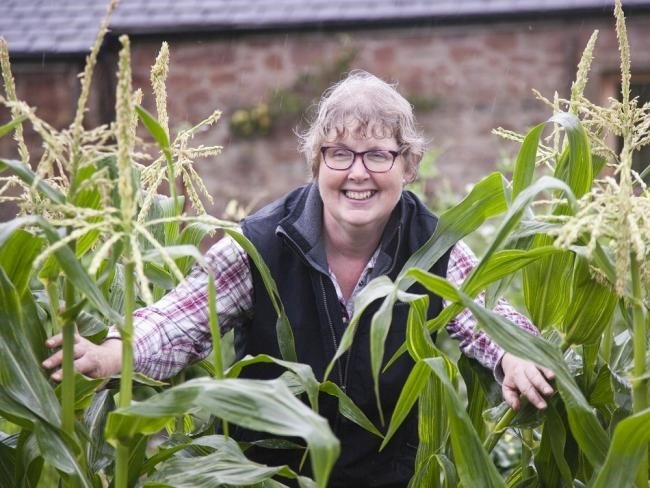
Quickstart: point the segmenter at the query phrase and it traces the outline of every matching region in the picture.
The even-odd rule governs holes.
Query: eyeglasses
[[[342,147],[334,146],[321,146],[321,153],[326,166],[331,169],[341,171],[349,169],[353,164],[357,156],[360,156],[363,164],[369,172],[378,173],[384,173],[390,171],[396,158],[400,154],[398,151],[386,150],[373,150],[358,152]]]

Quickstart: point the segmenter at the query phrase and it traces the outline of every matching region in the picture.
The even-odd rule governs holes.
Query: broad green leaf
[[[274,476],[279,475],[289,478],[296,478],[296,474],[286,466],[268,466],[255,463],[247,459],[235,441],[221,436],[207,436],[198,438],[187,446],[208,446],[212,452],[204,455],[191,455],[177,456],[160,464],[156,472],[143,486],[166,486],[177,488],[202,486],[203,487],[216,487],[226,485],[233,485],[240,486],[260,483]]]
[[[400,277],[411,268],[416,268],[428,270],[457,242],[465,236],[475,230],[488,219],[502,213],[507,209],[503,184],[503,176],[498,173],[492,173],[475,185],[469,195],[457,205],[443,213],[439,218],[437,226],[433,234],[425,244],[408,259],[400,273]],[[400,280],[400,288],[406,290],[414,281],[410,279]]]
[[[523,141],[517,156],[512,178],[512,198],[515,198],[522,190],[530,185],[533,180],[534,173],[536,165],[536,157],[539,143],[539,139],[542,132],[546,125],[546,122],[537,125],[528,132]]]
[[[32,271],[32,263],[40,251],[44,242],[41,238],[21,229],[16,229],[9,237],[0,244],[0,265],[5,271],[9,280],[13,283],[20,297],[23,295],[27,287]]]
[[[380,447],[380,450],[384,448],[411,411],[417,400],[432,374],[428,365],[423,361],[417,361],[409,374],[401,391],[390,421],[386,435]]]
[[[18,485],[15,478],[16,454],[16,448],[9,445],[0,440],[0,486],[10,487]]]
[[[586,260],[579,258],[576,262],[573,284],[572,297],[565,314],[562,329],[565,335],[565,344],[575,344],[580,345],[599,341],[604,330],[611,320],[618,300],[616,295],[608,288],[597,282],[591,275],[589,268],[589,264]]]
[[[576,197],[579,198],[591,189],[593,177],[593,169],[590,146],[588,137],[578,118],[573,114],[564,112],[560,112],[551,117],[548,121],[562,125],[565,130],[569,143],[565,153],[556,168],[556,176],[567,183]]]
[[[92,379],[75,372],[74,377],[74,382],[75,402],[74,407],[76,411],[84,410],[90,403],[96,391],[107,380],[103,379]],[[60,402],[61,400],[61,392],[62,386],[60,383],[55,389],[55,393]]]
[[[4,160],[0,159],[0,173],[8,168],[24,182],[31,186],[37,181],[37,175],[26,165],[23,162],[15,160]],[[39,178],[35,186],[39,192],[53,202],[61,204],[65,203],[65,197],[61,192]]]
[[[541,331],[553,326],[559,326],[564,318],[570,297],[573,269],[574,255],[566,250],[558,254],[552,254],[526,267],[523,274],[523,287],[526,306],[532,321]],[[532,248],[543,247],[549,247],[554,240],[546,235],[537,235],[533,241]]]
[[[152,114],[142,107],[138,105],[135,109],[138,116],[143,123],[147,130],[158,144],[163,152],[169,164],[172,164],[171,157],[169,136]]]
[[[328,378],[335,365],[337,360],[349,349],[353,342],[359,322],[360,318],[367,308],[372,302],[389,294],[393,291],[394,286],[391,280],[386,276],[379,276],[368,283],[354,299],[354,308],[355,312],[343,334],[338,348],[326,369],[324,376],[324,380]]]
[[[519,193],[532,184],[539,139],[544,128],[548,123],[557,123],[563,127],[568,138],[569,144],[556,169],[555,176],[568,184],[574,195],[579,198],[590,189],[594,174],[588,137],[578,118],[573,114],[561,112],[556,114],[546,122],[538,125],[531,129],[525,137],[518,155],[513,176],[513,198],[517,197]]]
[[[249,429],[285,436],[300,436],[308,442],[313,471],[319,487],[325,487],[332,468],[339,452],[339,442],[331,431],[326,421],[293,396],[283,381],[279,379],[266,381],[242,379],[215,380],[207,378],[196,378],[145,400],[117,410],[110,414],[106,429],[108,439],[113,443],[119,441],[126,442],[138,433],[153,434],[165,425],[170,418],[192,411],[200,410]]]
[[[59,412],[60,408],[53,391],[47,382],[32,350],[26,342],[25,337],[22,310],[17,292],[2,269],[0,269],[0,331],[0,355],[3,359],[3,365],[0,369],[0,385],[6,395],[19,404],[25,407],[49,424],[56,427],[60,426]]]
[[[542,437],[538,451],[535,457],[535,464],[540,478],[545,484],[545,486],[571,486],[574,477],[565,457],[566,435],[566,430],[561,417],[554,406],[554,402],[551,402],[546,410],[545,422],[542,433]]]
[[[36,440],[40,451],[45,461],[59,470],[67,474],[75,475],[75,478],[81,487],[88,488],[92,488],[92,484],[88,479],[83,469],[79,464],[74,453],[58,434],[54,428],[42,422],[36,422],[34,430]]]
[[[480,325],[494,341],[508,352],[520,357],[525,358],[550,369],[556,374],[556,384],[566,406],[570,426],[573,434],[581,448],[594,467],[599,467],[604,460],[607,449],[608,441],[607,436],[595,415],[593,408],[589,405],[570,372],[566,366],[560,353],[557,348],[541,338],[533,336],[493,312],[489,311],[477,304],[465,294],[459,292],[460,300],[472,313],[477,319]]]
[[[107,416],[115,407],[111,391],[105,389],[98,392],[92,399],[90,406],[84,411],[83,422],[86,428],[90,442],[84,444],[86,458],[90,469],[95,473],[110,465],[114,458],[114,448],[106,442],[104,434]]]
[[[603,488],[633,486],[635,477],[643,455],[647,452],[647,446],[650,441],[650,409],[646,409],[619,422],[615,430],[604,464],[600,470],[596,470],[594,478],[590,484],[591,488]]]
[[[235,378],[239,377],[241,370],[250,365],[262,363],[271,363],[276,364],[294,373],[300,381],[301,385],[307,393],[312,409],[318,412],[318,397],[319,385],[310,366],[306,364],[281,360],[264,354],[253,356],[247,356],[236,362],[227,370],[226,377],[231,378]]]
[[[432,358],[422,360],[437,377],[446,391],[444,396],[451,425],[451,441],[456,467],[460,481],[464,486],[501,487],[505,486],[504,482],[488,454],[484,449],[478,435],[474,429],[458,395],[449,379],[445,362],[442,358]]]
[[[546,246],[527,251],[521,250],[503,250],[495,252],[489,256],[482,258],[482,266],[477,266],[462,284],[461,290],[473,298],[486,288],[491,283],[497,281],[511,274],[525,266],[545,256],[552,255],[563,251],[552,246]],[[465,308],[458,303],[452,303],[441,311],[440,315],[427,322],[428,332],[434,332],[442,328]],[[451,300],[455,300],[455,293],[451,287],[438,277],[419,270],[411,270],[407,272],[423,282],[430,277],[434,281],[438,282],[440,287],[434,293],[444,292]],[[398,349],[391,359],[387,363],[385,370],[399,357],[406,351],[406,344]]]
[[[278,345],[283,359],[288,361],[297,362],[297,358],[292,330],[287,316],[283,306],[275,283],[265,262],[250,240],[243,235],[240,231],[229,228],[224,228],[223,231],[236,241],[246,252],[255,265],[257,270],[260,274],[278,317],[276,324],[276,332],[278,340]]]

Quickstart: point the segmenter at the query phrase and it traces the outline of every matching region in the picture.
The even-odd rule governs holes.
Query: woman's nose
[[[355,154],[353,161],[348,173],[348,177],[353,178],[365,178],[369,177],[369,173],[363,161],[361,154]]]

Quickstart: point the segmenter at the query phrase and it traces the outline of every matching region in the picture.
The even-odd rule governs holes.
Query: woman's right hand
[[[74,342],[74,369],[78,372],[93,378],[102,378],[112,376],[120,372],[122,359],[122,341],[118,339],[109,339],[98,345],[75,333]],[[62,381],[62,371],[63,351],[60,349],[41,363],[46,370],[54,370],[50,377],[56,381]],[[46,346],[53,349],[62,347],[62,334],[57,334],[46,341]]]

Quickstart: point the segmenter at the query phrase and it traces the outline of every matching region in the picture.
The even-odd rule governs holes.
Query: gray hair
[[[354,70],[346,78],[330,87],[321,98],[315,118],[309,128],[298,136],[301,140],[300,149],[311,167],[313,176],[317,176],[320,163],[320,146],[335,131],[337,137],[344,137],[353,126],[355,133],[361,137],[371,136],[378,138],[394,137],[399,145],[400,154],[404,158],[407,181],[412,182],[417,175],[417,170],[425,148],[425,141],[416,128],[412,105],[398,93],[394,86],[363,70]]]

